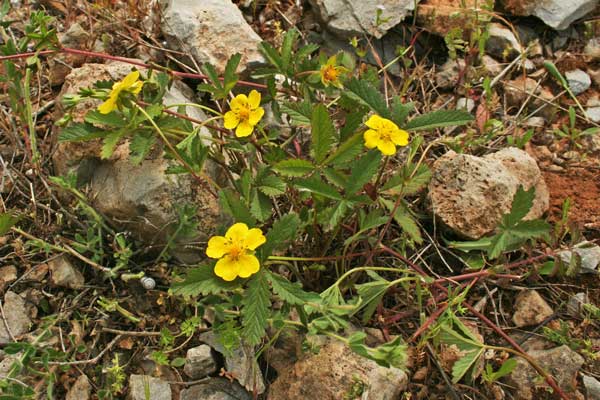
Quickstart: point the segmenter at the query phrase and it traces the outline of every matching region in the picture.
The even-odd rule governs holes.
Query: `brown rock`
[[[91,391],[92,389],[89,380],[85,374],[81,374],[78,378],[73,385],[69,390],[66,396],[66,400],[89,400],[91,395]]]
[[[553,314],[553,310],[541,296],[534,290],[525,290],[518,294],[515,300],[515,311],[513,315],[513,321],[517,327],[522,327],[540,324],[547,318]]]
[[[428,0],[420,3],[417,7],[417,23],[429,32],[444,36],[453,29],[458,28],[467,30],[469,22],[475,18],[476,8],[479,3],[478,0]]]
[[[84,276],[82,274],[71,262],[66,256],[62,255],[48,261],[49,270],[51,274],[51,281],[53,285],[75,289],[81,288],[85,282]]]

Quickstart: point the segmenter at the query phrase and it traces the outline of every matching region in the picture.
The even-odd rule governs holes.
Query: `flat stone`
[[[583,375],[583,385],[584,385],[587,397],[585,398],[588,400],[600,400],[600,382],[596,379],[590,376]]]
[[[8,265],[1,268],[0,269],[0,291],[4,291],[7,285],[17,280],[17,270],[15,266],[13,265]]]
[[[541,297],[537,291],[533,290],[525,290],[518,294],[515,300],[513,319],[515,326],[522,327],[536,325],[540,324],[549,317],[553,315],[553,311],[546,301]]]
[[[129,380],[129,400],[172,400],[172,392],[169,384],[161,379],[146,375],[141,375],[131,374]],[[146,391],[150,394],[149,398],[146,397]]]
[[[48,265],[51,275],[50,280],[53,285],[66,288],[77,289],[83,287],[85,280],[82,274],[71,262],[66,256],[61,255],[48,261]]]
[[[82,374],[78,378],[73,385],[69,390],[66,396],[66,400],[88,400],[90,399],[92,387],[86,375]]]
[[[568,71],[565,73],[565,77],[568,83],[570,88],[574,95],[578,95],[584,92],[590,88],[591,84],[591,79],[589,75],[585,72],[579,69]]]
[[[586,109],[586,115],[591,121],[596,123],[600,123],[600,106],[595,106],[597,107],[590,107]]]
[[[581,259],[581,266],[580,273],[596,273],[599,265],[600,265],[600,246],[587,242],[581,242],[574,247],[572,251],[567,250],[559,252],[559,256],[564,264],[570,264],[573,250]]]
[[[202,345],[192,348],[187,351],[186,360],[184,367],[184,371],[188,377],[195,380],[203,378],[216,372],[217,366],[211,352],[210,346],[206,345]]]
[[[7,291],[4,296],[3,307],[6,323],[10,329],[10,331],[16,338],[28,332],[32,323],[28,311],[25,301],[21,296],[11,291]],[[6,344],[12,342],[12,339],[9,334],[4,323],[0,320],[0,344]]]
[[[580,317],[583,310],[583,305],[589,303],[589,298],[585,292],[580,292],[570,297],[567,303],[567,314],[572,317],[576,318]]]
[[[181,392],[180,400],[251,400],[252,396],[247,392],[236,382],[232,382],[224,378],[211,378],[206,382],[191,386]]]
[[[521,16],[527,16],[532,15],[537,17],[542,20],[545,24],[559,31],[568,28],[571,23],[593,11],[598,4],[598,0],[498,0],[497,3],[503,5],[504,9],[514,15]]]

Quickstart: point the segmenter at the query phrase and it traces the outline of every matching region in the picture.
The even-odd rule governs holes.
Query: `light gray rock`
[[[192,56],[197,63],[211,63],[219,73],[223,73],[228,59],[236,53],[241,53],[240,71],[249,66],[265,63],[265,59],[257,48],[262,40],[246,21],[241,12],[231,0],[160,0],[162,11],[161,28],[170,48],[181,51]]]
[[[181,400],[251,400],[252,396],[247,392],[236,382],[231,382],[224,378],[210,378],[207,382],[195,385],[192,386],[182,391],[180,397]]]
[[[518,294],[515,300],[513,319],[515,326],[520,327],[530,326],[540,324],[547,318],[553,315],[553,311],[546,301],[541,297],[537,291],[533,290],[525,290]]]
[[[438,159],[433,166],[433,175],[429,185],[429,197],[434,215],[458,234],[471,239],[477,239],[493,231],[501,220],[502,216],[510,211],[514,195],[521,184],[526,190],[533,186],[536,192],[533,206],[525,219],[540,218],[549,206],[549,194],[542,175],[534,159],[525,152],[516,148],[507,148],[498,152],[481,157],[457,153],[450,151]]]
[[[586,15],[593,10],[598,4],[598,0],[521,0],[517,1],[511,0],[501,0],[497,2],[504,5],[505,9],[514,15],[521,16],[527,16],[532,15],[538,17],[547,25],[557,30],[563,30],[576,20]]]
[[[469,112],[473,111],[475,107],[475,103],[473,99],[469,98],[459,98],[456,105],[456,109],[461,110],[465,110]]]
[[[71,262],[68,257],[61,255],[47,262],[51,276],[50,280],[52,284],[61,287],[76,289],[83,287],[85,280],[82,274]]]
[[[92,388],[88,378],[85,374],[81,374],[78,378],[73,385],[69,390],[66,396],[66,400],[89,400],[91,395]]]
[[[581,316],[581,313],[583,309],[583,305],[589,303],[589,298],[585,292],[580,292],[570,297],[567,303],[567,314],[572,317],[576,318]]]
[[[592,122],[599,123],[600,121],[600,106],[596,106],[598,107],[590,107],[586,109],[586,115]]]
[[[202,345],[195,347],[188,350],[186,356],[186,361],[184,367],[184,371],[188,377],[195,380],[203,378],[217,371],[217,367],[215,361],[212,355],[210,346],[206,345]]]
[[[327,28],[334,33],[345,38],[365,34],[380,38],[390,29],[400,23],[406,16],[411,14],[417,1],[413,0],[309,0],[311,4],[322,21],[327,24]],[[377,15],[379,9],[380,14],[379,21]]]
[[[574,386],[577,373],[584,363],[583,357],[569,348],[566,344],[549,350],[533,350],[529,352],[529,355],[538,362],[540,366],[555,378],[558,386],[568,394],[573,394],[576,390]],[[534,399],[534,391],[545,388],[550,389],[543,379],[538,374],[530,364],[524,359],[516,357],[517,365],[507,379],[510,385],[515,387],[514,395],[516,399],[523,400],[530,400]]]
[[[443,65],[439,67],[439,71],[437,71],[435,78],[437,86],[442,89],[449,89],[453,87],[457,84],[460,72],[466,67],[465,61],[461,59],[451,60],[453,59],[448,59]]]
[[[600,400],[600,382],[596,379],[590,376],[583,375],[583,385],[584,385],[587,397],[585,398],[588,400]]]
[[[0,321],[0,344],[4,344],[12,342],[12,338],[7,330],[5,325],[8,325],[11,333],[16,338],[28,332],[32,323],[28,311],[25,301],[21,296],[11,291],[7,291],[4,296],[3,307],[6,324]]]
[[[584,273],[593,273],[597,272],[598,267],[600,264],[600,246],[599,246],[586,241],[577,244],[571,251],[563,251],[559,253],[559,255],[563,263],[570,264],[572,256],[572,251],[575,252],[581,259],[581,268],[579,272]]]
[[[498,23],[491,23],[488,29],[489,37],[486,43],[486,53],[500,60],[511,60],[519,56],[522,52],[522,48],[518,40],[512,31],[506,27]]]
[[[498,75],[503,71],[504,67],[502,64],[493,58],[487,55],[484,55],[481,59],[482,64],[485,68],[492,76],[496,76]]]
[[[172,400],[172,392],[169,384],[161,379],[146,375],[141,375],[131,374],[129,381],[129,391],[128,400]],[[150,394],[148,399],[146,395],[147,391]]]
[[[600,59],[600,38],[596,37],[592,37],[594,38],[589,39],[584,49],[584,54],[592,60],[596,60]]]
[[[570,88],[574,95],[578,95],[584,92],[590,88],[591,84],[591,79],[589,75],[585,72],[579,69],[568,71],[564,74]]]

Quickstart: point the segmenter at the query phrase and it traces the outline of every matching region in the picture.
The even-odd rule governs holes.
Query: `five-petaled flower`
[[[236,128],[235,133],[237,137],[244,137],[248,136],[253,132],[254,128],[264,115],[264,109],[260,105],[261,97],[260,93],[253,89],[248,96],[241,94],[236,96],[230,103],[231,110],[224,115],[224,127],[228,129]]]
[[[347,72],[348,70],[341,66],[336,65],[337,59],[336,55],[329,58],[326,64],[322,65],[320,71],[321,81],[325,87],[332,85],[339,88],[343,87],[342,83],[340,80],[341,75]]]
[[[378,115],[372,115],[365,123],[367,127],[372,128],[364,132],[365,147],[369,148],[373,148],[377,147],[383,155],[393,155],[396,151],[396,146],[406,146],[408,143],[409,136],[408,132],[399,128],[395,123],[390,120],[383,118]]]
[[[133,95],[137,95],[141,90],[144,82],[139,80],[140,75],[139,71],[131,71],[122,81],[114,83],[108,99],[98,107],[98,111],[103,114],[107,114],[116,109],[119,97],[122,92],[132,93]]]
[[[238,277],[246,278],[257,272],[260,268],[259,261],[253,251],[267,241],[261,230],[257,228],[249,229],[247,225],[243,223],[236,223],[229,228],[224,236],[214,236],[208,242],[206,253],[208,257],[218,259],[214,269],[215,274],[226,281],[232,281]]]

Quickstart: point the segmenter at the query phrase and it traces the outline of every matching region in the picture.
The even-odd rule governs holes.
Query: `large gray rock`
[[[6,328],[7,324],[11,334],[16,338],[28,332],[32,322],[29,316],[28,310],[24,299],[17,294],[11,291],[7,291],[4,296],[3,306],[4,316],[6,320],[6,324],[2,321],[0,321],[0,344],[6,344],[12,342],[12,338]]]
[[[539,18],[547,25],[557,30],[563,30],[569,27],[570,24],[592,11],[598,4],[598,0],[500,0],[499,3],[504,5],[505,9],[514,15],[523,16],[533,15]]]
[[[172,400],[172,394],[170,386],[166,381],[161,380],[161,379],[146,375],[141,375],[131,374],[129,381],[129,389],[128,400]],[[145,396],[148,391],[149,397]]]
[[[400,23],[406,16],[411,14],[417,1],[413,0],[309,0],[311,4],[323,22],[327,23],[327,28],[334,33],[345,38],[365,34],[380,38],[390,29]],[[377,15],[379,9],[380,14],[379,21]]]
[[[515,300],[515,311],[513,315],[513,321],[516,327],[521,327],[535,325],[542,323],[547,318],[553,315],[553,310],[539,294],[536,290],[525,290],[518,294]]]
[[[161,28],[170,48],[181,51],[192,56],[197,63],[211,63],[219,73],[223,73],[228,59],[236,53],[240,53],[242,57],[240,68],[244,68],[248,65],[264,63],[264,59],[257,46],[262,40],[252,29],[243,16],[241,12],[231,0],[161,0],[162,11]],[[183,58],[182,61],[189,62]]]
[[[506,148],[498,152],[480,157],[450,151],[438,159],[433,166],[433,176],[429,185],[429,197],[434,215],[450,228],[460,235],[472,239],[477,239],[493,231],[501,220],[502,216],[510,211],[514,195],[521,184],[526,189],[535,187],[535,197],[533,205],[525,219],[540,218],[549,206],[549,194],[544,180],[535,160],[522,150],[515,148]]]
[[[216,363],[212,355],[210,346],[206,345],[202,345],[195,347],[188,350],[186,356],[186,361],[184,367],[184,371],[188,377],[195,380],[203,378],[215,372],[217,368]]]
[[[224,378],[211,378],[206,382],[192,386],[182,391],[180,397],[181,400],[251,400],[252,396],[247,392],[236,382],[231,382]]]
[[[541,367],[555,378],[557,385],[568,394],[573,394],[576,390],[576,377],[577,373],[584,363],[583,357],[569,348],[566,344],[549,350],[533,350],[528,353],[532,358],[536,360]],[[509,384],[515,387],[514,395],[516,399],[523,400],[530,400],[540,398],[539,395],[549,388],[547,384],[527,361],[521,358],[516,358],[517,365],[508,377]]]
[[[350,390],[357,385],[362,385],[362,394],[360,398],[364,400],[389,400],[399,398],[400,394],[406,389],[408,378],[405,372],[397,368],[389,368],[381,367],[373,361],[362,357],[353,352],[343,342],[325,337],[315,337],[319,351],[317,355],[309,351],[303,354],[299,359],[287,366],[281,365],[278,371],[278,378],[271,384],[268,399],[273,400],[339,399],[344,399]]]

